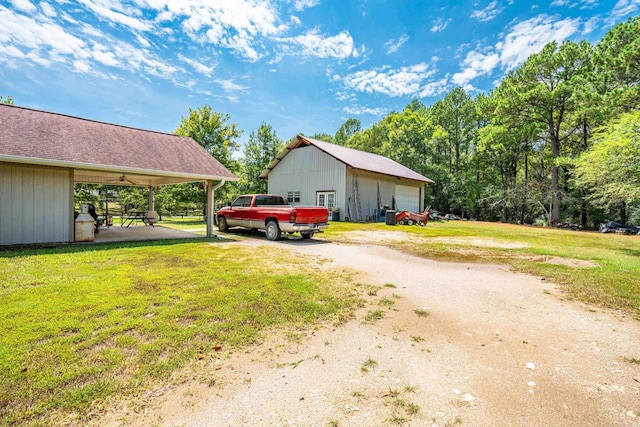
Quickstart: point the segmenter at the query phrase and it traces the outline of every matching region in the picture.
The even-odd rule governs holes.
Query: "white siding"
[[[300,205],[312,206],[316,205],[316,192],[321,191],[335,191],[336,197],[336,207],[341,210],[341,219],[343,219],[346,211],[346,196],[345,192],[346,184],[346,166],[342,163],[313,146],[308,146],[295,149],[288,153],[268,175],[268,192],[282,195],[286,198],[288,191],[300,191]]]
[[[355,220],[355,201],[353,195],[353,186],[354,176],[358,181],[358,185],[362,220],[374,217],[376,211],[385,205],[392,206],[392,201],[395,196],[397,184],[416,188],[420,195],[424,196],[424,184],[418,181],[397,178],[375,173],[351,169],[344,164],[313,146],[294,149],[286,155],[268,175],[268,193],[282,194],[285,198],[289,191],[301,191],[300,205],[315,205],[317,191],[335,191],[336,197],[336,207],[340,209],[340,220],[350,219]],[[378,186],[380,190],[380,202],[382,206],[378,206]],[[421,199],[419,203],[421,211],[423,203]]]
[[[349,203],[349,207],[353,220],[356,220],[355,203],[353,192],[353,182],[355,178],[358,182],[358,186],[361,209],[362,221],[370,217],[374,217],[375,212],[386,205],[392,207],[393,200],[396,199],[396,205],[397,205],[396,186],[399,185],[413,188],[417,194],[424,195],[424,184],[418,181],[407,180],[374,173],[357,170],[349,169],[347,175],[347,198]],[[419,206],[410,210],[422,211],[423,201],[419,199]],[[380,190],[380,206],[378,206],[378,187]],[[399,210],[401,206],[396,206]]]
[[[398,211],[402,211],[406,210],[412,212],[418,212],[420,209],[420,193],[419,188],[410,186],[402,185],[395,185],[395,196],[397,208]]]
[[[72,174],[70,170],[63,169],[32,167],[12,164],[0,163],[0,245],[43,243],[50,242],[66,242],[71,240],[72,210]]]

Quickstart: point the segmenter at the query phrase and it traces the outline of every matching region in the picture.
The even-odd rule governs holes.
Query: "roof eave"
[[[106,165],[78,162],[74,162],[39,158],[19,156],[4,155],[0,154],[0,162],[30,164],[44,166],[77,169],[93,170],[107,172],[162,176],[180,178],[191,179],[195,181],[217,180],[234,181],[240,180],[235,175],[229,176],[222,176],[201,174],[185,173],[170,171],[135,168],[122,166]]]

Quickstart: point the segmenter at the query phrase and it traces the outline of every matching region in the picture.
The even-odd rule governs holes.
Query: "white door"
[[[332,192],[317,192],[317,200],[316,205],[318,206],[325,207],[331,212],[335,205],[335,192],[331,191]]]
[[[420,212],[420,188],[408,186],[396,185],[395,188],[395,192],[396,210],[401,211]]]

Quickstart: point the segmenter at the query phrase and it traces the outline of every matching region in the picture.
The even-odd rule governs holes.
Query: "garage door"
[[[396,209],[399,211],[407,210],[411,212],[420,212],[420,188],[408,186],[396,185],[395,188],[395,193]]]

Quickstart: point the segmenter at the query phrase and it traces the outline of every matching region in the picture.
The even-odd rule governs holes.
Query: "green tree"
[[[606,107],[613,112],[625,112],[637,109],[640,101],[640,17],[637,16],[612,28],[595,47],[595,74],[598,78],[600,85],[604,87]]]
[[[577,184],[590,188],[591,198],[594,202],[603,207],[625,203],[640,202],[640,127],[640,110],[635,112],[623,114],[620,118],[613,121],[611,125],[605,128],[595,135],[593,146],[579,157],[576,166]]]
[[[250,135],[244,151],[244,172],[242,176],[240,187],[243,193],[267,193],[267,181],[259,178],[262,172],[284,147],[283,141],[277,137],[276,133],[271,126],[263,122],[255,133],[252,131]]]
[[[239,149],[240,145],[236,140],[242,133],[235,123],[228,123],[231,116],[213,111],[210,106],[206,105],[195,109],[189,109],[189,115],[181,118],[181,122],[175,132],[176,134],[191,137],[203,147],[223,165],[236,175],[240,174],[241,168],[240,162],[233,156]],[[238,193],[237,184],[228,183],[217,191],[216,196],[221,201],[229,200]],[[206,197],[205,189],[200,190],[203,209]],[[200,184],[190,184],[195,189],[199,189]]]
[[[357,119],[353,118],[349,118],[342,124],[336,133],[334,137],[334,143],[340,145],[344,146],[351,137],[355,134],[361,130],[361,122]]]
[[[6,97],[8,98],[2,98],[4,97],[0,96],[0,104],[13,105],[15,105],[13,100],[11,96]]]
[[[327,142],[332,143],[333,141],[333,137],[330,135],[326,133],[316,133],[312,135],[311,134],[310,138]]]
[[[568,120],[572,111],[576,109],[576,100],[574,94],[578,81],[577,77],[584,73],[588,60],[588,53],[590,46],[587,42],[576,43],[569,41],[559,46],[554,42],[547,44],[540,53],[532,55],[520,68],[506,77],[497,89],[501,102],[496,114],[506,116],[517,115],[525,122],[545,125],[545,130],[539,135],[546,140],[551,151],[551,198],[549,217],[549,225],[555,226],[560,221],[561,204],[560,169],[557,161],[563,154],[563,146],[576,130]]]

